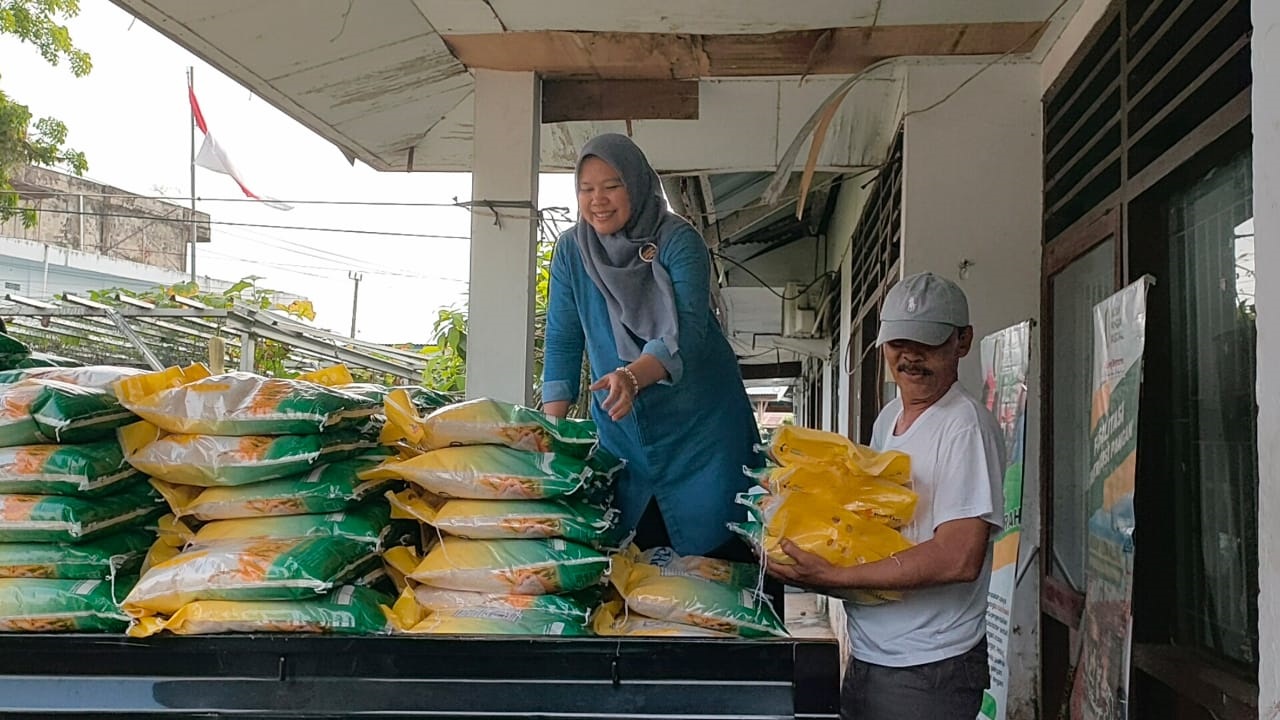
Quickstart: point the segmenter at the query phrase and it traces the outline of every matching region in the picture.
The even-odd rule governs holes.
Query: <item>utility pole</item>
[[[354,283],[352,305],[352,312],[351,321],[350,336],[353,340],[356,335],[358,301],[359,287],[364,274],[360,272],[349,271],[348,276]]]

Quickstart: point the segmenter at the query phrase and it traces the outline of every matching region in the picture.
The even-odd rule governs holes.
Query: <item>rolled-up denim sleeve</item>
[[[688,358],[700,356],[708,334],[707,320],[710,297],[710,257],[704,241],[695,230],[690,228],[675,234],[665,248],[661,259],[672,283],[678,323],[678,347],[673,350],[669,338],[655,338],[646,342],[642,352],[652,355],[663,365],[669,376],[662,384],[676,385],[683,379],[685,362]]]
[[[557,243],[551,263],[548,302],[545,333],[542,396],[543,403],[563,401],[576,402],[580,391],[582,361],[585,345],[585,336],[578,311],[571,278],[570,256],[574,249],[564,249],[571,240],[569,235],[564,235]]]

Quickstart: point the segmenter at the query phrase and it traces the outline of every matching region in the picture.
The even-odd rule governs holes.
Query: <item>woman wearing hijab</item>
[[[709,555],[738,560],[751,560],[750,551],[727,529],[727,523],[743,520],[744,513],[734,500],[749,485],[742,468],[761,464],[754,447],[760,440],[735,356],[711,309],[709,253],[698,231],[667,208],[657,176],[640,149],[626,136],[606,133],[591,140],[581,149],[576,174],[580,220],[558,240],[552,260],[544,358],[543,401],[546,413],[563,418],[580,391],[580,370],[584,349],[590,366],[592,409],[604,448],[628,461],[628,469],[615,494],[625,528],[636,528],[635,543],[642,548],[669,546],[681,555]]]

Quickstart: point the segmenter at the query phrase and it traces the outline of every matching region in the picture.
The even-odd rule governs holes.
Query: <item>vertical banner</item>
[[[1145,340],[1146,296],[1151,279],[1147,276],[1097,305],[1094,310],[1094,354],[1090,428],[1092,437],[1086,505],[1089,512],[1086,571],[1087,577],[1081,653],[1072,695],[1073,720],[1126,720],[1128,714],[1135,518],[1134,495],[1137,454],[1137,426]]]
[[[983,397],[985,405],[995,416],[1003,433],[1007,459],[1004,471],[1003,529],[996,539],[988,597],[987,624],[991,686],[984,694],[979,720],[1005,720],[1007,712],[1009,635],[1020,548],[1027,389],[1030,358],[1031,322],[1026,321],[982,339],[980,349],[984,380]]]

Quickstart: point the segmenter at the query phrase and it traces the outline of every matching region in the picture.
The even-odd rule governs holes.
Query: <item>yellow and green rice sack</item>
[[[483,500],[526,500],[558,497],[579,491],[595,477],[592,470],[581,460],[549,453],[528,452],[497,446],[462,446],[435,450],[404,460],[390,460],[378,468],[364,472],[361,476],[366,479],[390,478],[404,480],[440,497]]]
[[[663,575],[691,577],[742,587],[756,587],[759,581],[761,571],[759,565],[700,556],[683,556],[676,553],[669,547],[658,547],[640,552],[630,551],[633,559],[639,562],[658,567]]]
[[[27,578],[0,578],[0,632],[123,632],[127,626],[129,618],[120,608],[112,595],[112,584],[104,580],[82,580]],[[125,589],[117,586],[117,592]]]
[[[29,357],[31,353],[31,349],[28,345],[5,333],[0,333],[0,369],[9,369],[18,367],[20,362]]]
[[[107,391],[76,386],[51,380],[33,379],[10,385],[0,385],[0,447],[37,444],[46,442],[75,443],[91,442],[112,437],[115,429],[136,420],[135,416],[125,408]]]
[[[396,493],[388,492],[387,497],[391,504],[393,517],[420,520],[449,535],[471,539],[528,539],[561,537],[598,547],[610,543],[616,522],[616,513],[576,500],[560,498],[548,500],[467,500],[455,499],[435,501],[413,488]]]
[[[363,456],[317,466],[306,473],[247,485],[201,488],[185,485],[177,485],[154,479],[153,483],[169,503],[175,515],[206,521],[284,515],[296,515],[338,512],[358,504],[396,484],[396,480],[390,477],[366,480],[359,477],[359,473],[377,467],[386,459],[382,456]]]
[[[385,445],[401,441],[424,450],[471,445],[499,445],[534,453],[555,453],[585,460],[594,453],[598,445],[595,424],[589,420],[552,418],[539,411],[490,399],[478,399],[447,406],[433,412],[425,418],[419,415],[407,393],[402,390],[395,390],[388,394],[385,405],[387,423],[382,434]]]
[[[125,489],[111,494],[90,498],[44,495],[16,494],[0,494],[0,542],[81,542],[110,531],[142,524],[163,514],[165,507],[156,493],[145,483],[136,483]]]
[[[211,521],[199,528],[190,542],[196,545],[205,545],[223,540],[256,538],[341,537],[361,541],[380,549],[396,533],[398,538],[411,537],[415,534],[402,523],[391,524],[390,509],[385,503],[374,501],[352,509],[328,514],[276,516]]]
[[[122,574],[136,574],[155,537],[155,533],[142,529],[128,529],[78,543],[0,543],[0,578],[103,579]]]
[[[509,610],[529,610],[561,616],[567,621],[582,625],[589,623],[593,609],[599,605],[604,595],[604,585],[595,586],[573,593],[564,594],[522,595],[460,591],[415,584],[402,590],[392,610],[396,618],[397,627],[411,628],[433,613],[463,608],[493,608]]]
[[[592,633],[585,625],[570,621],[560,615],[533,610],[486,607],[449,609],[430,614],[414,626],[407,628],[397,628],[398,632],[413,634],[446,635],[501,635],[524,636],[587,636]]]
[[[626,552],[614,556],[610,579],[626,603],[628,612],[663,620],[745,637],[788,636],[785,627],[766,598],[753,589],[682,575],[664,574],[660,567],[637,561]]]
[[[169,617],[155,616],[142,617],[128,629],[128,634],[133,637],[146,637],[162,632],[180,635],[197,635],[227,633],[290,633],[368,635],[389,632],[390,628],[381,608],[389,600],[383,594],[365,587],[345,585],[320,598],[296,600],[250,601],[198,600],[184,605]]]
[[[125,483],[142,479],[146,476],[125,462],[123,452],[117,439],[109,439],[97,442],[75,445],[41,444],[0,448],[0,493],[52,494],[63,495],[96,495],[121,487]]]
[[[68,367],[51,366],[23,368],[0,371],[0,384],[12,384],[31,379],[41,379],[52,380],[73,385],[101,390],[114,394],[113,385],[119,380],[137,375],[145,374],[149,371],[136,368],[103,365]]]
[[[201,364],[185,368],[174,367],[163,371],[121,379],[115,384],[115,391],[125,406],[147,421],[169,433],[230,436],[308,434],[317,433],[345,421],[371,417],[382,409],[378,402],[305,380],[265,377],[250,373],[234,372],[213,376]]]
[[[586,546],[561,539],[537,540],[470,540],[446,536],[433,547],[408,577],[413,580],[439,588],[490,593],[534,595],[571,592],[584,589],[600,582],[609,567],[609,558]]]
[[[228,540],[186,550],[171,559],[156,565],[145,573],[123,603],[123,609],[135,618],[155,614],[171,615],[187,604],[199,600],[255,601],[308,599],[325,593],[361,574],[363,568],[378,557],[370,544],[342,537],[305,537],[301,538]]]
[[[736,635],[711,629],[651,618],[627,612],[622,601],[612,601],[602,605],[593,616],[591,626],[595,634],[601,636],[628,637],[690,637],[713,638],[734,638]]]
[[[435,390],[420,386],[398,386],[392,387],[371,383],[350,383],[333,386],[337,390],[362,397],[375,402],[380,406],[384,404],[388,394],[396,390],[402,390],[408,395],[411,405],[420,413],[428,413],[451,404],[458,402],[460,398]]]
[[[138,444],[135,428],[146,429],[146,423],[124,428],[127,461],[134,467],[149,475],[171,483],[203,487],[243,485],[297,475],[309,471],[318,465],[348,459],[373,448],[376,443],[357,432],[344,430],[311,435],[249,436],[169,435]]]

